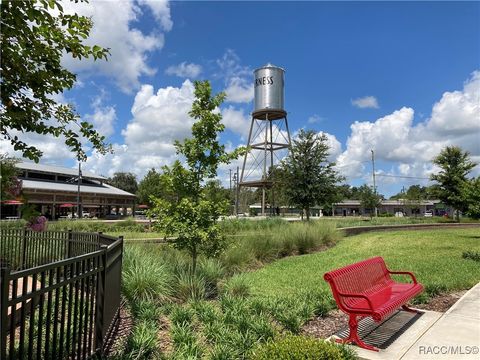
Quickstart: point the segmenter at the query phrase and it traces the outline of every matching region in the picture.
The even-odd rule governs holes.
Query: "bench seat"
[[[372,312],[366,299],[356,299],[350,302],[350,307],[355,310],[357,309],[366,310],[369,314],[370,312],[373,319],[378,322],[382,320],[411,299],[423,291],[423,286],[420,284],[409,284],[392,282],[392,284],[373,293],[366,295],[372,304],[374,311]]]
[[[423,286],[416,279],[413,273],[404,271],[389,271],[382,257],[375,257],[328,272],[324,275],[324,279],[329,283],[334,297],[339,308],[350,316],[349,324],[350,332],[348,339],[343,340],[343,342],[354,342],[361,347],[371,350],[379,350],[362,342],[357,334],[358,322],[357,318],[370,316],[377,322],[381,321],[400,307],[408,311],[417,312],[406,305],[410,300],[423,291]],[[411,276],[412,283],[401,283],[393,280],[389,274],[399,274]]]

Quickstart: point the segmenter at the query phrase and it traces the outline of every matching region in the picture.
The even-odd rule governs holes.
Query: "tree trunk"
[[[306,221],[308,222],[310,219],[310,208],[307,206],[305,210],[306,210]]]
[[[456,221],[459,222],[460,222],[459,211],[460,210],[453,210],[456,211]]]

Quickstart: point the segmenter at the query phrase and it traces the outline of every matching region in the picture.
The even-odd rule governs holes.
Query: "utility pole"
[[[235,216],[238,216],[238,204],[239,194],[238,196],[239,188],[239,167],[237,167],[237,171],[233,174],[233,180],[235,196],[235,201],[234,212]]]
[[[230,203],[229,211],[232,212],[232,210],[231,203],[233,199],[232,198],[232,169],[229,169],[229,205]]]
[[[77,189],[77,218],[82,218],[81,206],[80,201],[80,187],[82,175],[81,168],[81,163],[79,160],[78,166],[78,170]]]
[[[377,195],[376,187],[375,170],[375,164],[374,151],[375,150],[371,149],[372,163],[372,168],[373,184],[374,194]],[[377,218],[378,214],[378,210],[376,206],[375,207],[375,215]]]

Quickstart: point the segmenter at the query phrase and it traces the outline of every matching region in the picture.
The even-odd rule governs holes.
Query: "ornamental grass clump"
[[[147,359],[151,357],[155,353],[157,349],[157,340],[158,326],[156,322],[147,320],[148,321],[141,321],[136,323],[129,338],[127,342],[127,349],[126,353],[128,354],[129,358],[136,359]]]
[[[123,294],[131,305],[143,301],[165,302],[169,300],[172,294],[172,277],[170,272],[166,265],[159,262],[155,257],[144,251],[139,246],[125,247],[124,257],[122,286]]]
[[[251,292],[249,283],[247,279],[241,274],[239,274],[226,281],[222,288],[222,292],[227,295],[235,297],[245,298],[249,296]]]
[[[205,279],[202,275],[198,274],[193,274],[188,271],[183,271],[178,274],[175,278],[175,293],[174,295],[176,299],[182,302],[193,301],[199,301],[207,298],[207,285]]]

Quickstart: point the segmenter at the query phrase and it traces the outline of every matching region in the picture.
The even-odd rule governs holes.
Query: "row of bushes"
[[[88,220],[67,220],[49,221],[47,227],[48,231],[66,231],[71,230],[75,232],[101,232],[105,233],[118,232],[144,232],[148,231],[148,227],[143,224],[138,223],[131,219],[110,223],[102,221]],[[25,228],[26,222],[24,219],[16,221],[2,221],[1,226],[5,229],[21,229]]]

